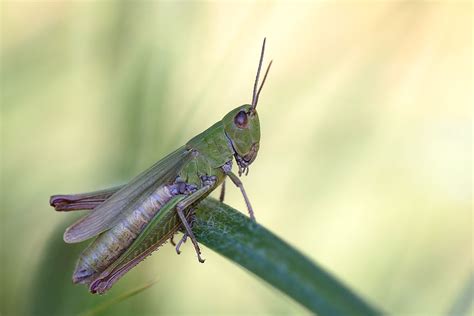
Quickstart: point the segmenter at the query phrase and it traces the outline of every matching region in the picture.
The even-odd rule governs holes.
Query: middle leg
[[[185,233],[187,234],[187,237],[191,238],[194,247],[199,260],[202,264],[204,261],[199,254],[201,254],[199,246],[189,223],[184,213],[184,210],[191,206],[200,199],[207,194],[208,194],[212,187],[210,184],[208,184],[199,189],[179,202],[177,206],[176,205],[176,210],[181,221],[185,229]]]
[[[174,244],[176,251],[178,255],[181,253],[180,248],[182,244],[186,242],[188,237],[189,237],[186,231],[185,230],[182,237],[178,243],[179,244]],[[190,226],[192,230],[193,226],[193,225],[196,220],[196,217],[194,213],[194,208],[191,212],[190,219]]]
[[[222,202],[224,201],[225,193],[225,177],[224,179],[221,186],[221,192],[219,197],[219,201]]]

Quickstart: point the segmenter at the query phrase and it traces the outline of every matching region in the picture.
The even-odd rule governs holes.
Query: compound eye
[[[239,128],[246,128],[248,123],[248,116],[246,112],[245,111],[241,111],[235,116],[234,121],[235,125]]]

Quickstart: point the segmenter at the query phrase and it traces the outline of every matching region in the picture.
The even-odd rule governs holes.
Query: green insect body
[[[95,277],[93,282],[90,283],[90,290],[94,293],[103,293],[107,290],[123,275],[157,249],[175,234],[180,227],[181,223],[174,209],[179,202],[186,197],[183,194],[175,197],[166,204],[133,242],[132,246],[127,249],[116,261]]]
[[[161,215],[163,206],[170,204],[173,197],[167,186],[160,186],[141,206],[141,208],[136,209],[132,216],[127,216],[121,221],[109,230],[99,235],[83,252],[77,264],[73,277],[74,283],[89,283],[98,273],[102,272],[118,259],[129,246],[136,240],[140,239],[141,231],[147,227],[149,222],[158,217],[157,214]],[[164,228],[169,225],[163,225]]]
[[[271,61],[258,91],[257,85],[263,57],[265,44],[264,40],[262,51],[254,87],[252,103],[240,106],[229,112],[223,119],[192,139],[184,146],[164,158],[124,186],[88,193],[72,195],[56,195],[51,197],[50,203],[57,211],[68,211],[82,209],[90,209],[90,213],[69,227],[64,234],[64,240],[69,243],[79,242],[93,237],[98,236],[81,254],[73,274],[73,283],[88,283],[91,293],[104,293],[123,275],[168,240],[180,229],[184,230],[184,236],[176,246],[178,254],[181,245],[187,238],[191,239],[200,262],[204,262],[200,255],[199,246],[192,232],[193,206],[222,184],[221,201],[224,196],[224,182],[227,176],[240,188],[248,208],[250,216],[254,219],[253,211],[241,181],[231,170],[234,158],[239,169],[239,174],[248,173],[248,167],[255,159],[259,149],[260,133],[259,119],[256,110],[259,95],[271,65]]]

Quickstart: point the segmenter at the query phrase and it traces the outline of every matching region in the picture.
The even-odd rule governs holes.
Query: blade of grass
[[[149,283],[136,288],[126,292],[121,295],[107,301],[95,307],[80,314],[78,315],[83,316],[92,316],[101,314],[102,312],[111,306],[119,303],[131,297],[136,295],[149,288],[158,282],[158,280],[156,280]]]
[[[339,281],[275,235],[260,225],[252,221],[240,212],[212,198],[207,198],[196,207],[197,218],[193,228],[197,239],[201,243],[243,267],[289,296],[313,312],[323,315],[377,315],[381,313],[345,286]]]
[[[470,273],[463,287],[459,292],[454,301],[447,314],[447,315],[460,316],[464,315],[468,315],[472,309],[474,296],[474,274]]]

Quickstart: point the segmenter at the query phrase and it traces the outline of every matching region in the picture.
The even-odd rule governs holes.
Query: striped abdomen
[[[177,204],[183,199],[184,195],[178,195],[170,201],[167,205],[163,207],[150,224],[144,230],[131,247],[115,262],[104,271],[89,281],[89,288],[92,293],[97,293],[101,294],[105,292],[122,276],[157,249],[172,236],[177,232],[181,224],[181,222],[177,214],[174,210]],[[188,219],[191,214],[191,209],[185,209],[185,215]]]
[[[133,242],[145,227],[161,208],[164,205],[174,196],[169,187],[165,185],[157,189],[138,207],[129,215],[112,228],[98,236],[96,240],[85,249],[81,255],[77,264],[73,277],[74,282],[81,282],[85,281],[94,274],[103,271],[119,257]]]

